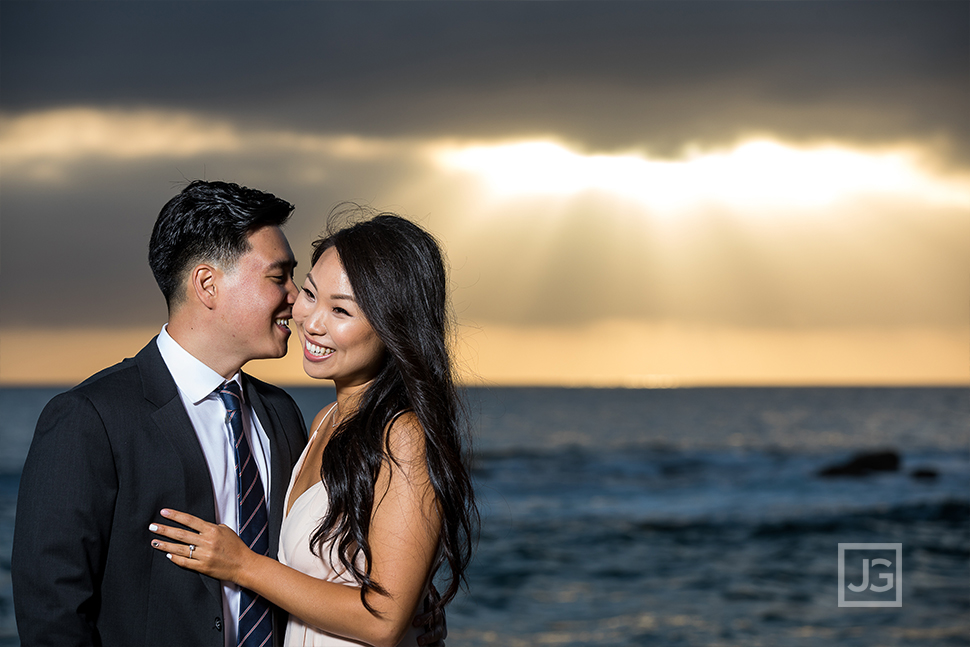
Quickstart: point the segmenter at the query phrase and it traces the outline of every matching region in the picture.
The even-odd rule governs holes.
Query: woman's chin
[[[303,367],[306,374],[312,378],[321,380],[332,379],[332,372],[326,368],[320,365],[320,363],[304,358],[303,363]]]

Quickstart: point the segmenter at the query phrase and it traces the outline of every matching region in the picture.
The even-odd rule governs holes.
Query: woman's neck
[[[353,415],[357,410],[363,395],[372,382],[370,381],[362,384],[350,385],[342,385],[335,382],[337,406],[334,415],[335,424],[338,425],[349,416]]]

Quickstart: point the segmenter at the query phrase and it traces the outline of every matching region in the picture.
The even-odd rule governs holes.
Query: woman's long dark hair
[[[327,234],[313,243],[312,265],[328,249],[334,247],[350,281],[356,301],[386,348],[385,360],[379,373],[359,399],[356,412],[341,422],[323,452],[321,475],[329,494],[330,508],[309,541],[319,555],[328,541],[335,540],[340,563],[360,582],[363,606],[373,611],[365,596],[371,591],[386,595],[385,589],[371,577],[371,553],[369,533],[377,476],[383,464],[393,469],[395,463],[385,431],[397,414],[412,410],[423,427],[428,471],[441,521],[439,548],[431,576],[446,562],[451,576],[437,606],[444,606],[456,595],[471,557],[473,532],[477,528],[478,516],[462,441],[466,433],[463,408],[456,389],[447,341],[450,327],[445,270],[439,246],[431,235],[407,219],[388,213],[375,214],[355,205],[355,209],[371,218],[334,231],[334,218],[345,216],[347,210],[332,214]],[[361,555],[365,560],[362,568],[356,561]]]

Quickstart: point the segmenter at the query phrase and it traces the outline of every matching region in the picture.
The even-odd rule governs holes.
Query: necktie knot
[[[228,412],[239,411],[241,402],[241,392],[238,383],[234,381],[227,381],[217,389],[217,393],[224,404]]]

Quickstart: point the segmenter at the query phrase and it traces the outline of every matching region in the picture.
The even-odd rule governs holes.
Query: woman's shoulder
[[[396,457],[418,457],[423,458],[425,449],[425,436],[424,429],[419,419],[413,410],[408,409],[396,413],[392,418],[386,429],[387,439],[388,444]]]
[[[423,436],[424,430],[418,417],[412,409],[404,409],[394,414],[387,426],[386,432],[391,435],[395,435],[406,434],[404,435],[417,434]]]

